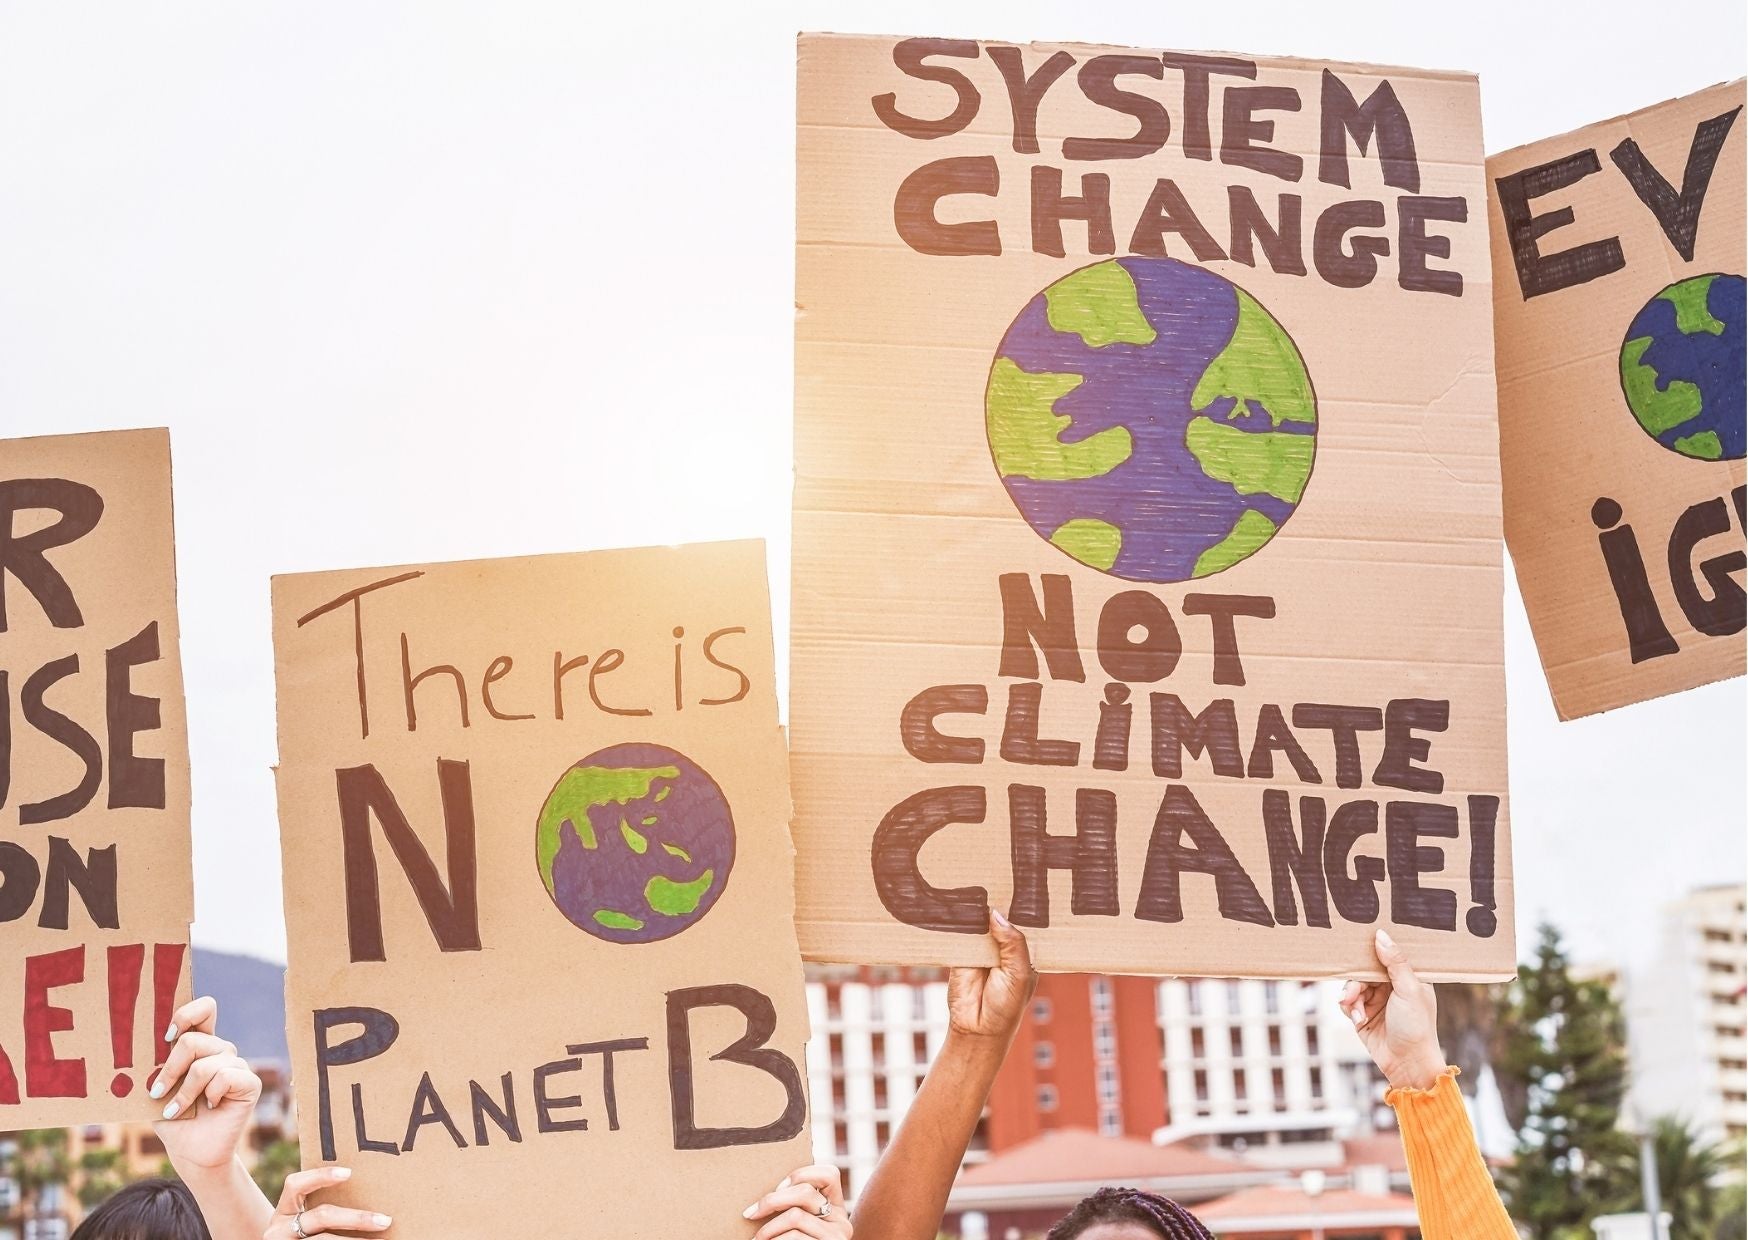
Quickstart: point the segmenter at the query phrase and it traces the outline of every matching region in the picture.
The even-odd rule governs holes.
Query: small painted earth
[[[654,942],[678,934],[702,918],[725,888],[735,855],[735,834],[730,808],[719,787],[704,770],[675,750],[651,744],[621,744],[591,754],[567,770],[549,794],[538,819],[536,863],[552,901],[572,923],[600,939],[620,943]]]
[[[1622,389],[1632,414],[1644,431],[1666,449],[1700,460],[1743,459],[1748,443],[1748,420],[1745,416],[1745,329],[1745,280],[1739,275],[1704,274],[1669,285],[1644,305],[1629,325],[1619,358]]]
[[[1303,360],[1288,333],[1253,296],[1219,275],[1173,258],[1124,257],[1091,264],[1052,283],[1027,304],[1002,338],[985,393],[988,440],[998,473],[1015,505],[1036,532],[1079,562],[1128,581],[1175,582],[1210,576],[1239,563],[1268,543],[1297,508],[1312,473],[1317,427],[1316,397]]]

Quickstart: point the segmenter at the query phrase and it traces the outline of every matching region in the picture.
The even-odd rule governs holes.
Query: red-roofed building
[[[1417,1240],[1419,1233],[1413,1197],[1399,1193],[1376,1194],[1340,1189],[1312,1194],[1298,1186],[1273,1185],[1248,1188],[1197,1207],[1195,1213],[1216,1235],[1248,1237],[1252,1240]]]

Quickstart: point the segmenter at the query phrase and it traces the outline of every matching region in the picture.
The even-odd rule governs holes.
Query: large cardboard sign
[[[287,1019],[304,1160],[354,1168],[342,1199],[392,1215],[395,1234],[432,1238],[501,1235],[654,1235],[742,1238],[738,1209],[808,1158],[802,1054],[808,1031],[795,931],[784,746],[778,723],[762,544],[741,542],[276,577],[273,601],[280,739],[279,789],[288,939]]]
[[[1744,83],[1740,80],[1489,158],[1502,465],[1507,543],[1558,713],[1570,719],[1744,674],[1744,332],[1745,162]]]
[[[792,732],[802,950],[818,959],[950,963],[987,960],[990,905],[1029,930],[1044,968],[1142,973],[1309,975],[1367,972],[1373,926],[1393,925],[1429,974],[1473,978],[1509,974],[1514,958],[1505,790],[1500,519],[1483,173],[1476,82],[1465,75],[1301,61],[937,39],[803,36],[799,51],[797,369]]]
[[[170,1048],[159,1037],[187,992],[187,942],[192,910],[187,743],[179,652],[168,431],[152,429],[0,441],[0,1131],[149,1118],[145,1079]]]

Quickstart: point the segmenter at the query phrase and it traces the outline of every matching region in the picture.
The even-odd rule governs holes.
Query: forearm
[[[233,1158],[228,1164],[212,1167],[175,1165],[177,1173],[194,1196],[213,1240],[260,1240],[273,1214],[272,1207],[238,1158]]]
[[[855,1219],[857,1240],[933,1240],[939,1233],[947,1199],[1007,1049],[1007,1040],[955,1033],[948,1036],[892,1142],[857,1201]]]
[[[1424,1088],[1392,1088],[1387,1098],[1398,1117],[1424,1240],[1515,1240],[1517,1233],[1500,1200],[1475,1139],[1470,1121],[1454,1079],[1454,1069],[1445,1069]]]

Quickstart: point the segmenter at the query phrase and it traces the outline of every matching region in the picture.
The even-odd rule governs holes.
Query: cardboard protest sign
[[[0,441],[0,1131],[149,1117],[145,1080],[170,1049],[160,1037],[187,991],[187,941],[192,912],[188,761],[177,621],[169,432],[153,429]]]
[[[1476,81],[1465,75],[1288,60],[930,39],[803,36],[799,50],[796,469],[791,720],[802,947],[810,958],[952,964],[988,960],[987,908],[1028,929],[1043,968],[1138,973],[1326,975],[1373,971],[1372,926],[1389,923],[1432,976],[1503,977],[1514,966],[1502,678],[1502,561],[1483,172]]]
[[[1744,330],[1745,163],[1744,83],[1739,80],[1488,159],[1506,537],[1558,715],[1570,719],[1732,677],[1744,672]]]
[[[343,1163],[355,1172],[341,1199],[392,1215],[396,1234],[435,1238],[501,1235],[511,1209],[517,1234],[745,1236],[739,1210],[808,1158],[802,1054],[808,1031],[793,913],[785,753],[776,713],[772,641],[761,543],[748,542],[278,576],[273,600],[280,740],[279,790],[288,939],[287,1020],[305,1163]]]

